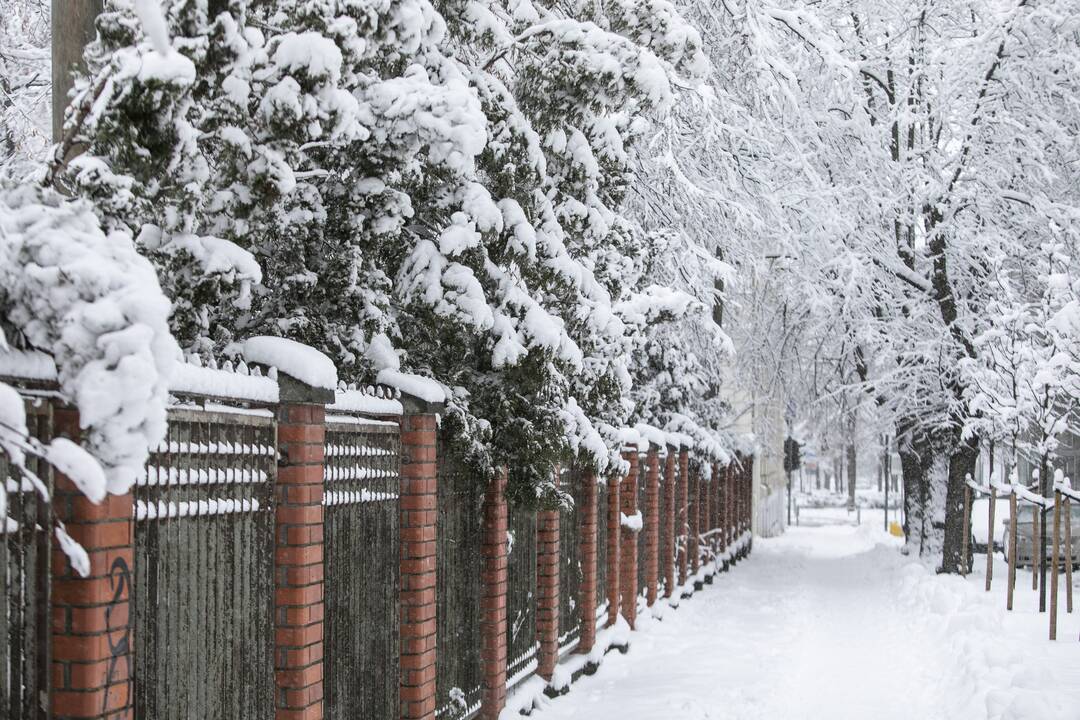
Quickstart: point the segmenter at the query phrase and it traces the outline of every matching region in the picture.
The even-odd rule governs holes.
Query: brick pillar
[[[620,521],[621,553],[621,595],[622,613],[632,630],[636,621],[636,602],[638,577],[637,566],[637,552],[638,548],[637,533],[627,527],[621,527]],[[623,458],[629,462],[630,469],[621,484],[620,501],[622,515],[630,517],[637,513],[638,465],[639,461],[637,449],[623,453]]]
[[[66,555],[54,544],[51,562],[52,584],[51,657],[52,691],[50,701],[52,716],[55,720],[82,718],[133,718],[132,655],[134,640],[130,617],[130,591],[133,580],[133,494],[109,495],[99,504],[94,504],[84,496],[66,476],[56,471],[53,507],[71,537],[81,544],[89,556],[91,572],[84,578],[72,569]],[[53,413],[55,434],[78,442],[80,438],[78,414],[76,410],[56,408]]]
[[[501,467],[486,490],[482,510],[483,520],[481,545],[482,563],[480,610],[481,661],[483,682],[479,720],[497,720],[506,700],[508,555],[507,550],[508,512],[505,494],[507,471]]]
[[[674,446],[668,445],[665,463],[663,491],[664,496],[665,530],[664,535],[661,539],[662,557],[661,566],[665,581],[665,597],[671,597],[675,586],[676,578],[675,546],[676,530],[676,474],[677,450]]]
[[[700,497],[700,473],[697,462],[689,476],[688,525],[688,552],[691,576],[696,578],[700,565],[699,543],[701,498]]]
[[[443,406],[403,395],[404,412],[401,423],[401,461],[399,498],[400,618],[400,713],[402,720],[434,720],[436,705],[436,529],[437,507],[436,452],[437,430],[436,417]]]
[[[729,460],[728,464],[722,468],[719,480],[718,509],[718,522],[720,529],[720,540],[719,551],[725,556],[722,565],[722,570],[726,571],[729,567],[729,560],[726,556],[729,544],[730,531],[729,516],[730,482],[731,470],[733,461]]]
[[[597,540],[598,522],[597,509],[598,491],[595,478],[592,471],[584,472],[581,480],[584,484],[581,490],[581,501],[576,510],[581,526],[581,559],[582,577],[578,601],[581,612],[581,630],[577,649],[577,653],[588,654],[595,644],[596,633],[597,577]]]
[[[334,391],[316,389],[282,374],[279,378],[280,396],[277,435],[279,455],[277,482],[275,489],[275,644],[276,720],[319,720],[323,717],[324,597],[324,533],[323,480],[325,421],[325,403],[334,401]]]
[[[679,461],[676,504],[676,523],[678,534],[682,539],[678,560],[678,584],[680,588],[685,585],[688,575],[689,530],[688,519],[688,449],[682,448],[679,454]]]
[[[546,510],[538,513],[537,522],[537,598],[536,621],[537,639],[539,643],[537,675],[550,682],[558,659],[560,579],[559,572],[560,550],[560,510]]]
[[[647,603],[650,607],[655,603],[657,596],[659,565],[659,556],[660,500],[658,447],[651,444],[646,460],[647,466],[645,510],[646,554],[644,559],[646,576],[646,595]]]
[[[620,581],[620,568],[621,528],[620,515],[621,511],[620,500],[620,483],[618,478],[610,477],[608,487],[608,506],[606,510],[607,534],[607,579],[608,619],[606,625],[614,625],[619,612],[619,601],[621,588]]]

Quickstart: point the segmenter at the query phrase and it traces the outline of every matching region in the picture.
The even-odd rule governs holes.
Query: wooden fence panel
[[[325,538],[325,643],[326,717],[336,720],[356,718],[398,718],[399,682],[399,625],[400,567],[397,549],[399,541],[400,431],[398,423],[339,417],[327,419],[324,474]]]
[[[585,479],[576,463],[571,463],[563,473],[563,488],[570,492],[574,500],[574,508],[561,514],[560,521],[560,596],[559,621],[559,644],[560,652],[566,651],[576,646],[581,634],[582,619],[580,609],[580,594],[582,583],[581,542],[582,534],[582,518],[579,510],[583,501],[583,483]]]
[[[512,541],[508,562],[507,633],[508,663],[507,672],[508,688],[511,688],[534,671],[537,665],[536,657],[538,646],[536,624],[537,582],[537,516],[535,511],[511,506],[509,510],[509,525]]]
[[[135,487],[134,578],[136,716],[148,720],[186,720],[196,708],[199,717],[209,720],[264,720],[274,715],[273,624],[274,484],[276,469],[276,424],[268,412],[211,412],[176,408],[169,413],[168,437],[150,456],[146,476]]]
[[[436,546],[437,604],[436,717],[456,719],[473,717],[479,709],[482,685],[480,618],[482,515],[482,484],[451,451],[448,444],[440,441],[437,451],[438,465],[437,536]]]
[[[5,455],[0,454],[0,481],[6,482],[6,512],[0,514],[0,716],[13,720],[39,720],[49,716],[42,704],[49,692],[49,637],[50,623],[49,600],[52,540],[52,508],[31,483],[9,464]],[[52,429],[51,405],[48,401],[29,399],[25,404],[27,427],[30,435],[46,443],[51,439]],[[26,465],[52,492],[52,474],[48,463],[28,456]]]

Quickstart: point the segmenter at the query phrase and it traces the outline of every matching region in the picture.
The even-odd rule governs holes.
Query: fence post
[[[725,502],[727,513],[727,528],[729,551],[729,565],[734,566],[739,559],[739,552],[735,544],[738,539],[738,516],[737,511],[740,480],[744,460],[740,452],[729,467],[727,483],[727,497]]]
[[[430,403],[403,393],[402,399],[400,489],[399,498],[400,566],[400,711],[402,720],[434,720],[436,705],[436,538],[437,492],[436,467],[437,415],[442,409],[442,403]]]
[[[686,585],[688,574],[689,531],[688,520],[688,448],[682,447],[679,453],[679,461],[677,493],[676,503],[677,509],[677,516],[676,520],[678,531],[678,537],[684,538],[678,554],[678,583],[681,594],[682,587]]]
[[[665,531],[661,543],[663,552],[662,569],[665,580],[665,597],[671,597],[674,589],[676,577],[675,545],[676,531],[675,527],[676,517],[676,470],[677,448],[671,445],[667,445],[667,454],[664,473],[664,495]]]
[[[608,617],[606,625],[610,626],[615,624],[619,613],[619,601],[621,588],[620,579],[620,563],[621,532],[620,479],[616,476],[610,476],[608,483],[608,506],[606,510],[607,534],[607,579]]]
[[[497,470],[493,481],[486,489],[483,506],[482,551],[482,568],[480,610],[481,658],[483,681],[481,708],[479,716],[482,720],[496,720],[505,705],[507,690],[507,614],[508,560],[507,551],[508,511],[505,495],[507,472],[505,467]]]
[[[744,481],[744,492],[743,531],[749,533],[752,528],[753,498],[753,473],[754,457],[752,453],[748,458]],[[752,550],[752,544],[753,538],[751,533],[747,538],[743,554],[744,557],[748,556]]]
[[[55,474],[54,509],[70,535],[84,547],[90,559],[90,575],[84,579],[72,569],[66,555],[54,545],[52,560],[52,612],[50,644],[52,685],[50,705],[53,718],[133,718],[133,673],[131,652],[134,644],[132,633],[130,595],[134,565],[133,542],[133,494],[107,495],[102,503],[94,505],[58,470]],[[57,406],[54,410],[54,434],[78,442],[80,435],[78,411]]]
[[[282,373],[279,377],[280,402],[277,411],[278,470],[275,491],[275,652],[276,720],[318,720],[323,717],[324,599],[324,476],[325,404],[334,401],[334,391],[309,386]]]
[[[560,509],[538,511],[537,522],[537,612],[536,619],[537,639],[539,643],[537,674],[546,681],[551,682],[558,657],[559,646],[560,552]]]
[[[578,601],[581,608],[582,626],[577,650],[578,654],[588,654],[593,648],[596,636],[597,578],[597,544],[598,516],[597,509],[598,491],[595,476],[590,470],[583,474],[582,502],[575,510],[580,515],[581,529],[581,555],[582,577]]]
[[[636,614],[636,604],[638,575],[637,568],[637,557],[638,541],[636,532],[629,527],[622,527],[620,515],[619,536],[621,540],[621,591],[622,613],[631,629],[635,628]],[[623,458],[629,462],[629,470],[621,485],[620,495],[621,505],[621,514],[630,517],[637,513],[637,491],[639,472],[638,465],[639,461],[637,448],[623,452]]]
[[[659,532],[660,522],[659,469],[658,446],[651,444],[647,455],[646,498],[645,519],[646,545],[645,571],[646,575],[646,595],[647,605],[651,607],[656,602],[657,594],[659,563]]]

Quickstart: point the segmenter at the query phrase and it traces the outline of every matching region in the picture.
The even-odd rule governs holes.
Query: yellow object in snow
[[[892,521],[889,526],[889,530],[890,534],[896,537],[903,537],[903,532],[902,528],[898,522]]]

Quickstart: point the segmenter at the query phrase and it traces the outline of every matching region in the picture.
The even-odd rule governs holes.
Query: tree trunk
[[[970,516],[965,519],[965,509],[964,496],[967,475],[974,476],[975,468],[978,457],[978,439],[973,437],[958,443],[948,462],[947,489],[945,501],[944,533],[940,571],[944,573],[961,574],[966,571],[963,549],[965,523],[970,523]]]
[[[919,444],[914,439],[898,433],[898,446],[904,490],[904,519],[903,528],[905,536],[905,549],[921,555],[925,539],[924,523],[925,499],[925,473],[919,450]]]
[[[857,454],[855,444],[849,444],[847,447],[847,466],[848,492],[847,509],[854,512],[856,501],[856,474]]]

